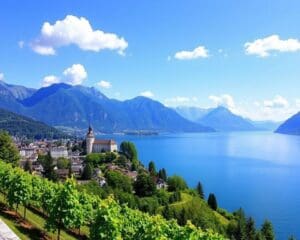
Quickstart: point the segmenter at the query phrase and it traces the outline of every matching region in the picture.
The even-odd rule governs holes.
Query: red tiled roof
[[[100,139],[96,139],[94,142],[94,144],[98,144],[109,145],[114,145],[117,143],[113,140],[109,139],[110,140]]]

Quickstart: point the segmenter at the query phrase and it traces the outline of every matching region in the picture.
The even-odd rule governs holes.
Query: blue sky
[[[188,105],[203,107],[211,107],[219,105],[225,105],[235,112],[254,119],[265,119],[282,120],[300,110],[299,82],[300,44],[300,2],[284,0],[226,1],[213,0],[201,1],[173,1],[169,0],[159,1],[99,1],[72,1],[68,0],[52,1],[26,1],[6,0],[0,2],[0,27],[1,31],[0,46],[0,78],[9,83],[18,84],[36,88],[51,82],[63,81],[75,84],[80,83],[87,86],[94,86],[110,97],[121,99],[127,99],[143,94],[158,100],[169,106]],[[87,31],[87,26],[92,27],[91,32]]]

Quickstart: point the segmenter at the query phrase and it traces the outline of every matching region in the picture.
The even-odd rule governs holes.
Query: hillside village
[[[21,159],[20,162],[21,167],[37,175],[43,176],[45,172],[41,159],[45,156],[49,155],[52,159],[54,168],[53,169],[58,179],[64,180],[65,179],[72,175],[78,180],[78,182],[83,184],[92,179],[97,181],[102,188],[106,183],[102,170],[117,171],[135,181],[137,176],[137,170],[133,168],[131,163],[125,161],[118,150],[118,143],[111,139],[97,139],[94,134],[91,126],[89,126],[85,139],[79,140],[66,139],[54,140],[44,140],[28,141],[14,139],[19,151]],[[85,169],[87,166],[88,158],[103,157],[105,160],[103,164],[92,168],[92,176],[87,179],[83,175]],[[166,183],[163,179],[157,178],[157,189],[168,187]],[[120,158],[123,159],[123,163],[120,165]]]

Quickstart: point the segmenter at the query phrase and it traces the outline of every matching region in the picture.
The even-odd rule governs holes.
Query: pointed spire
[[[89,123],[88,133],[91,133],[93,130],[90,124]]]

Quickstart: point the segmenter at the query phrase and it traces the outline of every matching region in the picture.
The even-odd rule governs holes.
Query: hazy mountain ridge
[[[99,91],[94,88],[79,86],[73,86],[65,84],[56,84],[42,88],[28,94],[28,98],[18,99],[6,88],[0,89],[0,107],[25,115],[46,123],[52,126],[62,126],[78,128],[85,128],[91,123],[96,131],[109,132],[115,132],[127,130],[154,130],[162,132],[201,132],[214,131],[214,129],[190,121],[182,117],[172,109],[166,107],[162,104],[149,98],[139,97],[124,101],[120,101],[108,98]]]
[[[278,133],[294,135],[300,135],[300,112],[297,113],[288,119],[283,123],[279,126],[275,132]]]
[[[200,119],[206,115],[211,111],[214,109],[212,108],[206,108],[208,109],[197,107],[191,107],[183,106],[179,106],[175,108],[174,108],[176,112],[182,116],[183,117],[191,121],[197,122]]]
[[[239,116],[234,114],[226,108],[224,107],[217,107],[211,111],[206,115],[198,120],[197,122],[201,123],[208,126],[212,127],[219,131],[252,131],[257,130],[256,127],[245,119]]]
[[[31,88],[27,88],[23,86],[18,85],[14,85],[3,82],[5,81],[0,81],[0,87],[1,91],[5,90],[16,99],[21,100],[22,100],[29,97],[35,93],[36,91],[36,89]]]
[[[267,130],[274,131],[281,124],[280,122],[266,121],[256,121],[248,119],[233,113],[225,107],[207,108],[181,106],[174,109],[182,116],[192,121],[203,124],[207,126],[213,127],[219,131],[248,131],[263,130]]]

